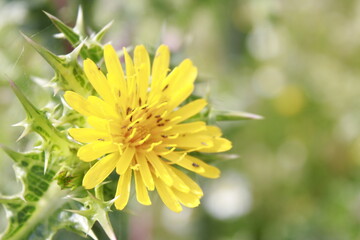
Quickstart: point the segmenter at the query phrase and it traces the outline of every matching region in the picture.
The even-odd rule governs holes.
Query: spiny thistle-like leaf
[[[89,39],[85,41],[86,53],[87,53],[86,58],[90,58],[91,59],[95,62],[99,62],[103,57],[103,46],[100,44],[99,43],[102,39],[103,37],[110,28],[113,22],[112,21],[106,25],[97,33],[93,33],[91,34]]]
[[[30,239],[42,240],[43,239],[51,239],[58,230],[64,228],[75,232],[84,237],[88,235],[95,239],[97,239],[91,228],[95,221],[105,221],[101,218],[107,218],[104,208],[102,213],[98,210],[98,217],[90,216],[85,217],[75,213],[84,208],[82,204],[77,203],[72,199],[68,197],[69,189],[62,190],[55,180],[56,172],[60,170],[54,166],[44,173],[43,169],[45,161],[45,151],[35,151],[27,153],[18,153],[2,145],[2,149],[15,161],[15,169],[16,175],[22,184],[22,188],[21,192],[13,196],[0,196],[0,202],[5,207],[8,220],[8,227],[0,236],[0,238],[5,240]],[[94,199],[88,198],[85,206],[90,206],[99,203]],[[73,209],[74,212],[69,212],[68,209]]]
[[[82,46],[80,43],[79,47],[74,49],[72,53],[64,56],[58,56],[53,53],[47,49],[35,42],[24,34],[22,34],[23,36],[34,48],[52,67],[55,71],[55,76],[52,81],[57,83],[60,89],[65,91],[68,90],[77,91],[82,93],[86,95],[91,91],[91,87],[86,78],[84,73],[77,61],[77,57]]]
[[[64,23],[59,19],[51,14],[44,11],[44,12],[47,16],[52,22],[61,32],[66,39],[75,47],[79,45],[81,41],[81,37],[79,33],[76,32],[71,28]]]
[[[73,30],[77,33],[83,36],[84,36],[86,31],[85,30],[85,25],[84,20],[82,7],[80,6],[79,6],[77,14],[76,22],[74,27]]]
[[[103,47],[100,42],[106,33],[112,25],[112,21],[106,25],[97,33],[92,32],[88,35],[85,31],[85,27],[84,25],[82,8],[79,7],[77,19],[74,28],[68,26],[56,17],[46,12],[45,13],[62,34],[60,35],[58,34],[55,36],[63,38],[68,40],[74,48],[77,48],[81,43],[85,43],[81,46],[80,55],[83,59],[89,58],[98,63],[102,59],[103,53]]]
[[[31,76],[31,80],[35,83],[37,84],[41,87],[45,88],[49,88],[53,89],[54,93],[55,96],[57,93],[60,89],[54,81],[52,82],[47,79],[44,79],[39,77]]]
[[[26,120],[23,121],[23,125],[25,125],[25,131],[30,132],[28,131],[33,131],[38,133],[46,141],[51,143],[51,145],[56,146],[62,151],[66,154],[69,150],[69,144],[72,144],[67,139],[65,135],[62,134],[54,128],[51,122],[47,118],[45,113],[37,109],[23,94],[13,81],[9,83],[13,91],[23,106],[25,110],[27,115]]]
[[[61,191],[59,187],[52,180],[56,172],[52,169],[49,169],[45,174],[43,170],[44,166],[44,152],[33,152],[25,154],[17,153],[9,148],[2,146],[3,150],[15,161],[16,170],[16,174],[22,183],[23,187],[21,193],[10,201],[7,201],[9,197],[0,198],[0,203],[4,204],[8,217],[9,224],[5,232],[1,235],[2,239],[10,239],[14,240],[19,239],[27,239],[42,222],[65,203],[63,197],[68,193],[65,191]]]
[[[104,36],[110,28],[112,26],[113,22],[113,21],[110,22],[103,27],[98,33],[95,34],[90,38],[96,42],[98,42],[102,41],[102,40]]]

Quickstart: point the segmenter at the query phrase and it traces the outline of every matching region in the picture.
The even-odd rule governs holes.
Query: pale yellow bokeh
[[[305,104],[305,99],[303,91],[298,87],[294,85],[290,85],[283,88],[283,89],[274,100],[273,104],[277,112],[285,116],[292,116],[297,114],[301,112]]]

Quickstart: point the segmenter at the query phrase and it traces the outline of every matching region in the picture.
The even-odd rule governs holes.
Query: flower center
[[[167,103],[165,101],[164,103],[151,106],[147,104],[137,107],[133,109],[129,108],[126,111],[126,115],[125,119],[121,122],[122,130],[122,144],[134,147],[151,148],[162,143],[164,137],[160,134],[165,130],[172,128],[167,124],[170,120],[164,118],[168,115],[165,107]]]

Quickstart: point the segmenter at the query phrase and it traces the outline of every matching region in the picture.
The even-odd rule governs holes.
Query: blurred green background
[[[220,123],[226,137],[233,142],[234,147],[225,159],[215,163],[222,171],[222,178],[215,180],[196,178],[204,188],[205,195],[199,208],[186,210],[180,214],[169,212],[158,199],[153,207],[143,207],[133,201],[125,212],[131,218],[128,225],[118,222],[114,216],[113,221],[116,231],[129,231],[130,239],[160,240],[164,239],[243,240],[291,240],[316,239],[333,240],[360,239],[360,67],[360,1],[315,0],[220,0],[138,0],[130,1],[92,0],[54,0],[12,1],[0,0],[0,143],[19,150],[27,150],[30,138],[15,142],[21,132],[21,128],[9,126],[24,119],[24,112],[8,85],[8,79],[14,80],[34,103],[39,108],[45,105],[51,92],[37,85],[31,80],[33,76],[48,79],[54,76],[51,68],[20,35],[20,30],[59,55],[69,52],[69,45],[52,37],[57,31],[41,10],[49,12],[70,25],[74,24],[78,5],[82,4],[87,24],[97,30],[113,19],[114,23],[105,39],[118,48],[141,43],[152,49],[165,42],[172,50],[174,64],[186,57],[191,58],[199,69],[199,78],[207,80],[199,87],[201,94],[208,94],[214,106],[218,109],[243,110],[263,115],[266,119],[259,121]],[[0,151],[0,194],[12,194],[20,191],[20,184],[16,181],[12,168],[12,161]],[[59,233],[54,239],[82,239],[66,231]],[[0,231],[5,228],[4,210],[0,207]]]

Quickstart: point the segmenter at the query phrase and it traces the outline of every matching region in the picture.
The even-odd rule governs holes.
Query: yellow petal
[[[131,147],[127,147],[124,152],[121,156],[116,167],[116,172],[121,175],[125,173],[125,172],[129,167],[130,162],[133,160],[135,152],[135,148]]]
[[[118,159],[118,155],[119,154],[115,153],[114,154],[110,154],[100,160],[94,165],[90,168],[88,172],[84,175],[82,186],[83,184],[84,188],[89,189],[93,188],[102,182],[107,178],[114,169],[117,161]]]
[[[220,175],[220,170],[217,168],[213,166],[209,165],[205,163],[199,159],[188,155],[181,154],[174,152],[171,153],[166,155],[163,157],[182,167],[189,170],[197,173],[202,176],[209,178],[218,178]]]
[[[136,192],[137,201],[144,205],[151,205],[151,201],[149,197],[148,192],[144,183],[142,179],[141,173],[138,171],[134,171],[135,178]]]
[[[123,48],[124,55],[126,68],[126,81],[127,85],[128,93],[129,96],[133,96],[136,90],[135,71],[135,70],[132,59],[131,58],[126,49],[127,48]]]
[[[164,183],[159,179],[157,178],[156,177],[155,182],[157,191],[160,197],[166,206],[171,210],[175,212],[181,212],[182,210],[182,208],[176,196],[170,188]]]
[[[101,142],[103,141],[96,141],[83,146],[78,150],[77,155],[82,161],[86,161],[87,162],[92,161],[108,153],[114,152],[118,150],[118,149],[117,145],[109,141]]]
[[[80,95],[74,92],[70,91],[66,91],[64,95],[64,97],[67,103],[75,110],[81,114],[85,116],[89,116],[92,115],[91,109],[89,109],[89,105],[86,99],[84,98]]]
[[[193,116],[201,111],[207,104],[206,100],[202,99],[198,99],[198,100],[193,101],[185,105],[178,110],[170,114],[169,119],[177,117],[175,121],[173,122],[176,123],[181,122]]]
[[[161,45],[157,50],[154,59],[152,69],[152,77],[151,90],[153,91],[158,87],[159,87],[161,83],[165,78],[169,70],[170,54],[169,48],[165,45]]]
[[[68,130],[71,137],[75,139],[77,141],[85,143],[88,143],[96,141],[104,141],[111,140],[108,138],[110,138],[109,134],[106,132],[94,129],[88,128],[73,128]]]
[[[193,163],[192,165],[194,166],[195,165],[203,168],[206,171],[198,173],[200,175],[209,178],[216,178],[220,177],[220,170],[217,168],[213,166],[207,164],[197,158],[187,155],[184,158],[184,159]]]
[[[161,145],[160,145],[154,148],[154,150],[158,155],[163,156],[164,156],[176,150],[176,147],[172,146],[173,147],[169,147],[169,145],[165,144]]]
[[[163,157],[167,159],[173,163],[178,165],[184,168],[199,174],[205,172],[205,169],[201,166],[196,163],[192,162],[190,159],[186,158],[186,153],[181,154],[176,152],[172,152],[164,156]]]
[[[191,60],[185,59],[179,66],[176,76],[172,77],[172,79],[167,81],[168,87],[164,92],[169,98],[168,104],[168,108],[172,110],[174,108],[184,101],[193,92],[194,86],[194,82],[196,78],[197,74],[197,68],[193,66]],[[170,75],[167,77],[170,78]]]
[[[113,134],[113,136],[116,135],[120,137],[122,136],[118,135],[119,131],[119,129],[124,128],[127,126],[123,124],[121,124],[121,120],[113,119],[109,119],[108,124],[108,126],[109,132]]]
[[[232,147],[232,142],[224,138],[214,138],[213,141],[213,146],[208,148],[203,148],[197,151],[202,152],[209,152],[207,153],[216,152],[222,152],[230,150]]]
[[[204,148],[209,148],[213,146],[213,138],[209,136],[196,133],[197,134],[191,134],[183,136],[173,139],[166,139],[166,143],[169,144],[176,144],[177,147],[183,149],[187,149],[198,150]]]
[[[106,66],[107,71],[111,76],[111,80],[109,77],[109,84],[110,86],[123,91],[124,92],[119,94],[121,95],[126,93],[126,84],[122,67],[117,54],[113,47],[110,45],[106,45],[104,48],[104,58]]]
[[[117,199],[115,201],[115,207],[119,210],[120,210],[124,209],[128,202],[130,193],[131,179],[131,175],[132,171],[129,167],[128,169],[124,175],[120,176],[119,181],[117,187],[116,195],[115,195]]]
[[[177,90],[180,89],[185,86],[192,85],[194,82],[196,78],[197,74],[197,68],[193,66],[192,62],[190,59],[186,59],[182,61],[178,67],[178,73],[175,79],[172,79],[171,83],[170,81],[169,83],[168,92],[171,93],[176,93]]]
[[[110,45],[106,45],[104,48],[104,58],[106,66],[108,73],[107,72],[107,77],[110,87],[111,88],[115,99],[117,99],[117,103],[121,109],[121,113],[124,113],[126,110],[126,100],[128,96],[127,84],[126,83],[124,73],[120,62],[117,54],[113,47]]]
[[[206,126],[206,130],[210,136],[219,137],[222,135],[221,129],[219,127],[213,126]]]
[[[182,192],[189,192],[190,190],[189,186],[187,186],[183,180],[173,171],[174,167],[167,165],[169,164],[164,164],[167,170],[170,174],[174,182],[172,187]]]
[[[133,62],[125,47],[123,49],[125,61],[126,67],[126,73],[127,77],[135,75],[135,70]]]
[[[145,156],[141,153],[137,153],[136,156],[137,162],[139,165],[139,170],[141,174],[142,179],[146,186],[150,191],[154,190],[155,187],[153,178],[149,168],[148,163],[145,158]]]
[[[106,78],[102,72],[92,60],[88,59],[84,60],[84,71],[88,79],[94,88],[97,92],[106,102],[110,103],[114,103],[114,97],[109,86],[108,82]]]
[[[173,184],[173,180],[169,173],[164,165],[163,160],[161,160],[154,152],[150,152],[145,154],[147,159],[151,164],[154,168],[158,176],[162,180],[169,186],[170,186]]]
[[[206,125],[205,122],[199,121],[195,122],[181,124],[178,124],[172,127],[170,130],[166,131],[166,133],[167,135],[172,134],[177,134],[192,133],[196,133],[202,131],[206,129]]]
[[[185,100],[189,97],[194,90],[194,85],[189,85],[191,86],[185,86],[178,90],[175,95],[169,95],[171,96],[170,99],[171,99],[168,104],[168,108],[172,110],[179,105]]]
[[[89,96],[87,100],[90,105],[91,103],[91,108],[97,111],[98,113],[97,115],[107,119],[118,119],[119,117],[118,113],[117,113],[112,105],[106,102],[95,96]]]
[[[174,173],[178,175],[178,176],[186,185],[190,187],[190,191],[195,194],[199,197],[203,196],[203,192],[199,185],[191,179],[191,178],[181,171],[175,168],[173,168]]]
[[[154,103],[168,101],[171,97],[170,95],[169,97],[168,90],[169,84],[177,77],[179,68],[177,67],[175,68],[174,68],[168,76],[160,82],[153,86],[149,94],[149,102]]]
[[[146,99],[146,95],[149,83],[150,73],[150,62],[149,55],[147,51],[143,45],[142,45],[135,47],[134,54],[134,65],[135,69],[137,72],[137,82],[139,93],[139,98],[142,99],[138,101],[140,107],[141,103],[144,103]]]
[[[94,116],[91,116],[87,118],[87,122],[94,128],[101,131],[108,131],[109,129],[109,121],[105,119]]]
[[[179,191],[176,189],[172,189],[174,193],[180,202],[182,204],[187,207],[192,208],[197,207],[200,203],[199,197],[196,195],[190,192],[186,193]]]
[[[75,110],[85,116],[89,116],[93,115],[102,118],[109,118],[109,112],[106,117],[106,115],[104,115],[104,111],[103,108],[109,111],[111,111],[110,117],[116,117],[116,112],[113,111],[111,107],[102,100],[101,99],[94,96],[90,96],[87,100],[75,92],[67,91],[64,95],[64,97],[67,103]]]

